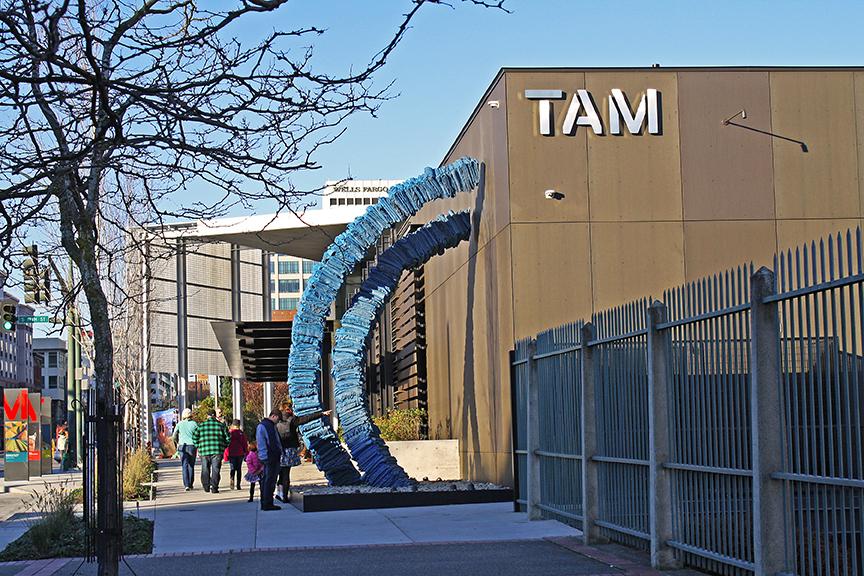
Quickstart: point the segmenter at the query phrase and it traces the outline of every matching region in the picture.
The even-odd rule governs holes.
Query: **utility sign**
[[[51,322],[51,317],[46,315],[42,315],[38,316],[18,316],[16,320],[20,323],[47,323]]]

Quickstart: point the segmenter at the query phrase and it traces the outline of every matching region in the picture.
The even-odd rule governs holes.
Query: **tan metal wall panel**
[[[500,101],[500,108],[483,107],[476,116],[460,142],[444,162],[451,162],[462,156],[470,156],[481,161],[486,178],[477,192],[459,193],[455,198],[435,201],[423,209],[413,220],[417,223],[426,223],[448,210],[462,210],[469,209],[479,217],[475,222],[480,228],[471,232],[477,239],[476,245],[481,248],[510,223],[510,210],[506,123],[507,118],[505,86],[501,81],[487,99]],[[467,252],[458,252],[458,258],[449,257],[437,264],[450,272],[467,261]],[[433,288],[438,285],[433,283],[426,288]]]
[[[659,297],[664,289],[683,283],[684,279],[684,238],[682,222],[634,223],[596,223],[591,225],[592,247],[592,267],[594,310],[599,311],[622,304],[634,299],[648,296]],[[555,306],[551,301],[548,306]]]
[[[742,110],[746,110],[747,119],[735,118],[735,122],[763,130],[771,131],[771,110],[768,72],[696,72],[679,74],[678,88],[684,218],[688,220],[715,220],[774,219],[772,140],[770,136],[732,125],[723,125],[722,121]]]
[[[510,401],[508,353],[513,341],[512,324],[512,295],[510,283],[510,232],[507,228],[479,251],[474,258],[454,273],[440,289],[427,293],[425,305],[448,313],[427,315],[427,335],[428,351],[430,438],[458,438],[463,456],[463,471],[471,478],[492,480],[497,472],[498,452],[509,458],[510,446]]]
[[[851,215],[860,216],[860,198],[858,192],[858,177],[853,79],[852,72],[816,72],[781,71],[770,73],[772,116],[772,130],[779,135],[804,141],[809,149],[806,153],[796,143],[773,139],[773,150],[777,217],[781,219],[810,218],[843,218]]]
[[[535,335],[542,330],[590,316],[592,299],[590,246],[589,225],[584,223],[564,223],[555,225],[543,224],[512,224],[514,336],[516,340]]]
[[[580,127],[573,136],[561,135],[561,127],[570,99],[577,89],[584,88],[585,77],[583,73],[532,72],[506,75],[508,104],[508,143],[511,162],[510,187],[512,222],[535,222],[588,221],[588,183],[586,130]],[[543,136],[539,135],[538,102],[524,99],[525,89],[560,89],[566,92],[568,100],[553,101],[553,135]],[[565,196],[561,201],[545,200],[544,191],[548,189],[557,190]]]
[[[760,221],[716,221],[684,222],[685,261],[686,281],[689,282],[733,268],[751,260],[756,267],[773,265],[773,258],[776,248],[776,224],[774,220]]]
[[[857,148],[859,199],[859,207],[861,211],[861,216],[864,217],[864,72],[854,72],[854,91],[857,143]]]
[[[586,73],[586,87],[594,97],[598,111],[604,122],[604,136],[588,134],[588,165],[591,221],[650,221],[681,220],[683,211],[681,189],[678,112],[677,74],[673,73],[649,72],[631,72],[627,73]],[[622,126],[623,135],[608,135],[608,97],[613,88],[621,88],[633,104],[649,88],[659,89],[661,97],[662,134],[650,136],[645,129],[640,135],[632,135]],[[583,126],[577,131],[588,132]]]
[[[860,224],[860,220],[856,219],[810,219],[808,220],[785,220],[777,222],[777,243],[780,250],[794,249],[806,242],[817,240],[830,234],[835,234],[839,232],[845,233],[847,229],[855,230]]]

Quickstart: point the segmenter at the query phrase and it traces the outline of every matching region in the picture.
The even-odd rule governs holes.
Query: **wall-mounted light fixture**
[[[744,125],[733,121],[736,117],[740,116],[742,120],[747,118],[747,114],[745,109],[743,109],[722,121],[722,126],[734,126],[776,138],[796,143],[801,147],[802,152],[806,153],[809,152],[808,148],[805,142],[784,136],[771,132]]]
[[[741,119],[746,119],[747,117],[746,111],[747,110],[743,109],[726,119],[721,123],[724,125],[729,125],[733,119],[740,115]]]
[[[553,189],[547,189],[544,193],[545,198],[548,199],[559,200],[565,198],[564,194],[561,193]]]

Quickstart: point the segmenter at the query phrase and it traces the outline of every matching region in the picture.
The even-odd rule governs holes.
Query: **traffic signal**
[[[25,303],[40,303],[40,276],[38,270],[38,248],[35,244],[25,248],[25,253],[28,257],[24,260],[22,265],[24,281]]]
[[[17,304],[13,301],[5,300],[2,304],[2,328],[4,332],[11,332],[15,331],[17,323]]]
[[[50,285],[50,268],[46,266],[42,271],[41,276],[40,296],[41,296],[42,303],[48,304],[51,300]]]

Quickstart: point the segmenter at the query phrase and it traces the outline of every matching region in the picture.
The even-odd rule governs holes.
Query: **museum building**
[[[651,68],[502,69],[485,93],[441,164],[469,155],[483,163],[483,183],[473,192],[427,205],[411,224],[423,224],[448,210],[472,209],[474,228],[471,240],[429,261],[423,269],[425,362],[430,438],[459,438],[464,478],[512,483],[512,430],[509,352],[518,340],[641,297],[661,298],[663,291],[746,262],[771,267],[774,252],[861,225],[864,172],[864,68]]]

